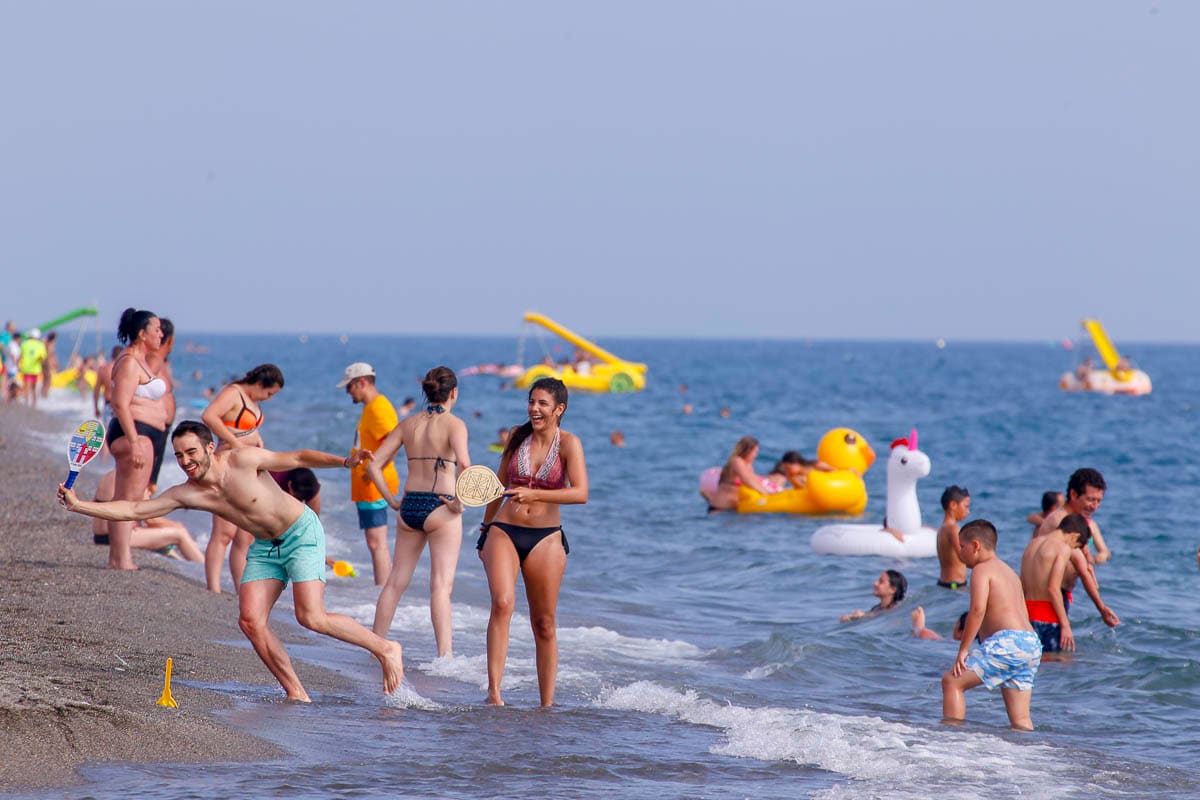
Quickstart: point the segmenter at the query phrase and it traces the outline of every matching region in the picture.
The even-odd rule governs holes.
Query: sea
[[[406,681],[394,698],[381,695],[377,662],[360,650],[325,638],[290,649],[303,679],[306,663],[335,668],[352,678],[348,691],[315,694],[311,706],[287,703],[266,669],[255,683],[194,684],[230,697],[222,722],[279,744],[288,756],[261,764],[99,764],[86,767],[69,796],[92,798],[639,798],[1200,798],[1200,578],[1196,492],[1200,471],[1200,347],[1159,344],[1127,347],[1156,388],[1146,397],[1062,393],[1057,380],[1079,357],[1058,343],[759,341],[604,339],[600,345],[648,366],[646,390],[629,394],[572,394],[563,424],[584,442],[591,489],[589,503],[562,509],[571,550],[558,608],[560,661],[556,707],[539,709],[533,645],[523,592],[519,587],[501,709],[485,706],[488,590],[474,544],[482,509],[467,510],[453,602],[455,656],[437,659],[429,616],[428,555],[424,556],[390,631],[405,647]],[[940,524],[939,494],[951,483],[970,489],[973,517],[990,519],[1000,531],[999,556],[1016,567],[1044,490],[1064,490],[1071,471],[1086,465],[1102,471],[1109,487],[1096,517],[1114,556],[1097,571],[1104,599],[1122,618],[1115,630],[1105,626],[1081,590],[1071,614],[1079,648],[1071,658],[1041,665],[1031,702],[1035,732],[1010,732],[999,692],[969,691],[965,725],[943,724],[939,678],[955,658],[951,625],[968,604],[967,594],[937,588],[937,560],[817,555],[809,539],[829,517],[708,513],[697,489],[701,471],[724,462],[739,436],[761,440],[760,474],[786,449],[812,454],[823,432],[842,425],[860,432],[881,456],[864,477],[870,498],[860,522],[882,521],[888,445],[915,427],[933,470],[917,486],[924,524]],[[287,385],[264,406],[267,447],[348,452],[360,410],[336,384],[351,361],[374,364],[380,389],[398,406],[429,368],[514,362],[519,339],[377,336],[191,335],[181,330],[173,360],[181,418],[199,418],[204,392],[266,361],[281,366]],[[377,594],[343,470],[322,471],[322,516],[332,556],[355,563],[360,578],[329,578],[326,605],[370,626]],[[526,396],[493,374],[462,376],[457,413],[468,422],[472,462],[496,465],[496,432],[525,420]],[[910,592],[897,610],[843,625],[839,615],[873,605],[872,582],[889,567],[905,573]],[[530,336],[520,351],[525,363],[570,357],[570,345]],[[64,392],[48,405],[71,428],[88,408]],[[943,641],[914,639],[909,614],[919,605]],[[203,546],[209,521],[195,512],[181,516]],[[163,485],[184,480],[168,456]],[[273,618],[290,620],[286,593]],[[63,789],[12,797],[59,798]],[[609,443],[615,430],[625,433],[624,448]],[[203,581],[197,565],[178,567]]]

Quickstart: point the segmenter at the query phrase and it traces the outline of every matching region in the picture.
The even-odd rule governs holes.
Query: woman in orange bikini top
[[[264,446],[260,431],[264,416],[259,404],[275,395],[285,385],[281,370],[273,364],[263,364],[253,368],[240,379],[226,386],[214,398],[202,414],[202,419],[219,441],[219,447]]]

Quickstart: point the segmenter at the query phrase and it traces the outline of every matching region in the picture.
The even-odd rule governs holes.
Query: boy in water
[[[1011,727],[1031,731],[1030,704],[1034,679],[1041,659],[1042,649],[1040,641],[1028,620],[1020,578],[1010,567],[995,555],[997,533],[993,523],[980,519],[968,523],[959,533],[959,557],[973,573],[970,583],[970,606],[957,656],[953,665],[942,677],[943,716],[946,721],[962,721],[965,716],[965,691],[980,685],[993,689],[1000,685]],[[982,638],[980,644],[972,644],[978,636]]]
[[[1060,508],[1066,503],[1062,493],[1054,491],[1047,491],[1043,493],[1041,501],[1041,513],[1031,513],[1027,518],[1027,522],[1033,526],[1031,537],[1036,537],[1039,529],[1047,516]]]
[[[944,518],[937,534],[936,544],[940,567],[940,575],[937,586],[954,590],[967,587],[967,568],[958,557],[959,531],[959,523],[969,515],[971,500],[968,489],[953,485],[946,488],[941,497],[941,504],[944,511]]]
[[[1031,540],[1025,549],[1020,566],[1020,574],[1027,611],[1033,627],[1040,637],[1044,654],[1075,650],[1075,643],[1068,616],[1067,593],[1063,587],[1067,572],[1071,567],[1072,553],[1086,547],[1091,537],[1091,531],[1086,518],[1078,514],[1068,514],[1061,522],[1056,530]]]

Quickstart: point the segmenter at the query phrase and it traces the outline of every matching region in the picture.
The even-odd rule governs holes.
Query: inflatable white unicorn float
[[[936,557],[936,530],[923,526],[916,491],[917,481],[930,473],[931,463],[927,455],[918,449],[917,431],[913,428],[907,439],[899,439],[893,442],[887,465],[886,530],[882,525],[862,524],[836,524],[823,526],[814,533],[811,544],[814,551],[824,554],[849,555],[878,555],[902,558]],[[889,531],[896,531],[903,537],[902,541]]]

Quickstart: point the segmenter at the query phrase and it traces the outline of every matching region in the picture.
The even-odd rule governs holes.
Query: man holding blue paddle
[[[381,662],[385,694],[398,688],[403,676],[401,645],[378,636],[346,615],[328,613],[324,607],[325,535],[319,519],[308,507],[282,490],[269,473],[297,468],[351,468],[373,457],[369,451],[359,449],[347,458],[311,450],[278,453],[261,448],[245,447],[216,452],[210,430],[199,421],[180,422],[171,436],[176,459],[188,480],[147,501],[81,502],[67,485],[59,484],[58,499],[68,510],[110,521],[140,520],[158,517],[182,508],[201,510],[220,516],[254,535],[239,591],[240,627],[291,700],[310,701],[280,640],[268,629],[268,615],[289,581],[293,583],[296,618],[304,627],[366,649]]]

